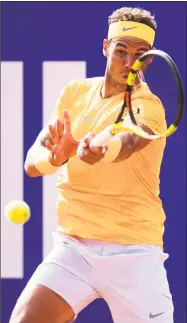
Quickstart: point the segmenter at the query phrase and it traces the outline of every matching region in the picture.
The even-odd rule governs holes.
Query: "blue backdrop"
[[[102,41],[107,33],[107,17],[116,9],[126,5],[143,7],[153,12],[157,18],[158,28],[156,43],[156,47],[169,53],[177,63],[183,79],[184,87],[186,87],[186,2],[111,2],[54,2],[2,3],[2,61],[24,61],[24,154],[28,151],[42,125],[42,61],[87,61],[87,77],[103,75],[105,67],[105,59],[102,55]],[[165,250],[170,253],[170,257],[166,264],[170,284],[175,306],[175,323],[185,323],[186,285],[186,144],[186,122],[184,118],[179,130],[168,142],[161,173],[161,195],[167,216],[165,239]],[[42,258],[42,179],[30,179],[24,176],[24,197],[31,207],[33,215],[29,223],[24,229],[24,279],[2,279],[2,323],[7,323],[16,299]],[[111,322],[110,314],[104,302],[100,300],[92,304],[80,314],[77,323],[107,323]],[[172,86],[171,79],[164,75],[160,78],[161,72],[159,68],[154,67],[148,78],[169,107],[173,105],[172,95],[168,97],[168,92],[163,90],[165,85],[168,89]]]

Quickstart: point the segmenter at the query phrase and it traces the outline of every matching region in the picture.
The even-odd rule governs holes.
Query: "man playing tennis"
[[[111,141],[99,148],[90,146],[91,139],[108,125],[112,124],[123,102],[125,88],[128,73],[133,63],[139,56],[153,47],[156,25],[154,18],[148,11],[135,8],[122,8],[114,12],[109,18],[108,38],[103,41],[103,53],[107,60],[105,76],[96,78],[73,81],[63,90],[48,125],[43,129],[28,153],[25,163],[26,173],[32,177],[52,174],[66,162],[68,169],[68,181],[63,180],[63,175],[58,179],[57,186],[59,190],[57,205],[58,226],[55,235],[55,246],[49,255],[37,269],[18,300],[10,320],[11,323],[62,323],[73,322],[80,311],[97,298],[102,298],[108,303],[114,323],[173,323],[173,306],[164,265],[168,255],[163,252],[163,239],[165,215],[159,195],[159,174],[165,146],[165,139],[157,140],[151,142],[129,133],[116,135]],[[149,133],[160,133],[166,129],[165,115],[161,102],[141,79],[139,74],[132,96],[133,109],[142,128]],[[146,69],[148,62],[142,71]]]

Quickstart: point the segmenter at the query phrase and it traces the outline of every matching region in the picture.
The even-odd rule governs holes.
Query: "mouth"
[[[123,78],[127,79],[128,75],[128,72],[122,72],[121,74]]]
[[[125,79],[129,78],[128,77],[128,74],[122,74],[122,78]]]

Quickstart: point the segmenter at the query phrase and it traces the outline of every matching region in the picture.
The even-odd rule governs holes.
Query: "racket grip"
[[[90,143],[90,147],[101,147],[102,145],[107,143],[113,136],[111,132],[112,126],[108,126],[108,127],[103,130],[103,131],[98,134],[92,139]]]

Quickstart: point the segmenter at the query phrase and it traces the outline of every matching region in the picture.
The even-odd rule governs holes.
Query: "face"
[[[132,66],[136,59],[137,59],[144,53],[150,49],[150,45],[146,41],[133,37],[122,37],[115,40],[113,40],[109,43],[105,38],[103,45],[103,52],[107,59],[107,74],[108,78],[115,83],[120,86],[125,86],[128,74]],[[146,60],[148,61],[144,64],[144,72],[150,61]]]

